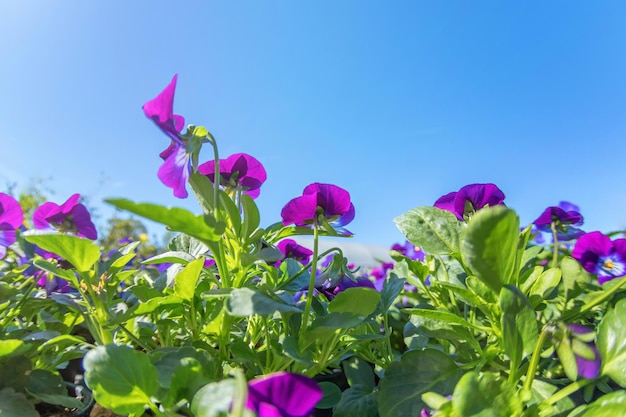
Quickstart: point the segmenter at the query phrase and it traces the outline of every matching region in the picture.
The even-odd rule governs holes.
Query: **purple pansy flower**
[[[488,183],[486,184],[470,184],[463,187],[457,192],[452,192],[441,197],[433,205],[443,210],[449,211],[455,214],[459,220],[462,220],[476,211],[486,206],[504,205],[505,194],[494,184]]]
[[[583,357],[581,354],[574,351],[574,354],[576,359],[578,376],[587,379],[594,379],[599,375],[601,367],[601,357],[593,341],[589,342],[583,342],[589,350],[588,354],[594,357]],[[579,324],[568,324],[567,327],[571,332],[573,337],[585,335],[593,332],[593,330]]]
[[[612,240],[607,236],[598,231],[594,231],[583,235],[578,239],[572,252],[572,256],[577,259],[584,269],[588,272],[597,275],[599,284],[602,284],[612,279],[626,275],[626,239],[623,238]]]
[[[391,250],[397,251],[402,255],[410,259],[415,260],[424,261],[425,257],[424,251],[419,247],[418,247],[406,240],[403,245],[396,243],[392,245]]]
[[[0,259],[4,257],[6,253],[6,248],[16,241],[16,231],[22,224],[24,220],[23,210],[17,200],[8,194],[0,193]]]
[[[51,202],[47,202],[38,207],[33,214],[33,223],[36,229],[56,229],[62,232],[70,233],[93,240],[97,239],[97,232],[87,209],[83,204],[79,203],[80,198],[80,194],[74,194],[66,201],[61,205]]]
[[[545,209],[544,211],[533,223],[539,232],[551,232],[551,226],[554,222],[558,238],[562,240],[571,240],[577,238],[586,233],[577,227],[583,225],[583,217],[578,211],[573,209],[578,207],[568,202],[560,202],[559,206],[552,206]]]
[[[354,219],[355,211],[354,207],[350,200],[350,194],[345,190],[332,184],[314,183],[307,186],[303,191],[303,195],[293,199],[286,204],[281,211],[282,221],[284,225],[294,224],[297,226],[304,226],[313,224],[322,216],[322,221],[327,221],[336,229],[345,234],[350,234],[352,233],[342,228]]]
[[[245,193],[254,198],[258,197],[260,193],[260,187],[265,182],[267,177],[266,172],[261,162],[249,155],[244,153],[240,153],[229,156],[227,159],[220,159],[219,167],[222,187],[223,185],[228,190],[233,190],[240,189]],[[212,160],[198,166],[198,172],[206,176],[215,184],[215,161]]]
[[[279,372],[256,378],[248,383],[248,396],[246,402],[246,408],[257,413],[257,417],[306,417],[310,416],[315,406],[323,395],[321,389],[314,380],[303,375],[284,372]]]
[[[167,187],[172,188],[176,197],[181,198],[186,198],[188,194],[185,186],[191,171],[190,157],[185,144],[180,137],[179,134],[183,129],[185,121],[184,117],[173,113],[173,105],[177,79],[177,73],[167,87],[155,98],[145,103],[142,108],[145,115],[153,121],[171,140],[170,145],[158,155],[165,161],[158,171],[158,177]]]
[[[298,244],[295,240],[291,239],[283,239],[277,244],[277,248],[281,251],[286,258],[291,258],[306,264],[310,261],[310,257],[312,256],[313,252],[309,249],[305,247]]]

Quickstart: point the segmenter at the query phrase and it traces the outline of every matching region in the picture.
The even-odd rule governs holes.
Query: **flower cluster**
[[[416,207],[393,220],[405,239],[389,247],[389,258],[368,267],[351,262],[340,245],[321,251],[320,239],[352,237],[346,228],[356,216],[350,192],[334,184],[312,183],[283,206],[278,221],[263,228],[257,203],[268,174],[259,160],[242,152],[220,159],[215,139],[205,127],[189,125],[173,109],[177,77],[142,110],[169,139],[157,177],[179,198],[187,197],[190,186],[202,213],[121,199],[106,200],[113,206],[164,225],[173,235],[164,250],[147,255],[138,249],[146,240],[140,235],[112,238],[114,248],[102,242],[78,193],[60,204],[46,202],[33,211],[31,231],[17,199],[0,193],[0,360],[0,395],[0,411],[7,394],[16,415],[35,415],[39,404],[79,407],[60,390],[69,362],[79,360],[85,383],[97,403],[119,415],[267,417],[359,416],[568,416],[621,415],[626,397],[624,321],[626,314],[626,239],[617,233],[583,232],[581,209],[566,201],[543,209],[531,224],[522,225],[516,211],[504,204],[505,193],[493,183],[469,184],[436,200],[433,206]],[[200,149],[210,142],[214,159],[199,164]],[[552,246],[538,241],[543,233],[552,235]]]

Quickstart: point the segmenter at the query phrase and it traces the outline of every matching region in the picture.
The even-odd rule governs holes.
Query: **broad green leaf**
[[[337,294],[333,300],[328,304],[328,312],[347,313],[351,313],[366,317],[374,312],[381,296],[379,292],[371,288],[363,287],[352,287],[354,288],[349,288]]]
[[[507,417],[520,415],[522,411],[522,407],[519,398],[516,394],[515,387],[502,378],[490,373],[482,374],[475,372],[469,372],[462,377],[456,386],[452,395],[452,404],[455,415],[466,417]]]
[[[357,385],[346,390],[342,393],[341,399],[334,409],[333,412],[333,417],[377,417],[378,415],[376,400],[376,394],[369,388],[361,385]]]
[[[354,356],[342,362],[342,367],[347,380],[351,387],[362,386],[372,390],[375,385],[375,376],[372,365],[361,358],[357,356]]]
[[[473,337],[469,327],[464,326],[457,323],[446,321],[454,316],[450,313],[437,310],[414,310],[409,322],[405,325],[405,336],[409,333],[425,336],[429,338],[452,340],[464,340],[473,345],[477,344]]]
[[[397,298],[400,294],[404,287],[405,280],[398,277],[395,273],[391,273],[388,278],[384,281],[377,310],[379,314],[385,314],[391,307],[395,302]]]
[[[533,307],[535,307],[545,300],[553,298],[556,294],[556,289],[560,283],[562,274],[560,268],[549,268],[542,273],[532,286],[529,293],[529,298]]]
[[[180,208],[168,208],[158,205],[146,203],[137,203],[124,199],[105,199],[106,202],[120,209],[125,210],[156,222],[166,225],[169,230],[181,232],[205,242],[218,241],[221,237],[224,231],[224,224],[216,222],[214,218],[209,215],[201,215],[197,216],[187,210]]]
[[[260,224],[260,215],[259,210],[255,202],[250,196],[246,194],[242,194],[241,199],[241,203],[243,211],[243,222],[242,222],[240,235],[248,244],[253,242],[248,240],[253,234]]]
[[[100,251],[97,245],[92,241],[88,239],[75,236],[55,233],[39,233],[36,231],[28,231],[23,234],[24,238],[29,242],[49,252],[51,252],[70,262],[78,271],[83,272],[89,271],[94,264],[100,259]]]
[[[234,379],[226,379],[221,381],[207,384],[199,390],[194,396],[191,402],[191,411],[195,417],[220,417],[227,414],[230,409],[236,393],[236,384]]]
[[[204,264],[204,258],[201,257],[189,263],[176,276],[174,286],[174,291],[176,295],[185,300],[189,301],[193,300],[196,286]]]
[[[215,207],[214,188],[213,184],[208,177],[198,172],[192,172],[189,177],[189,183],[195,196],[203,211],[206,214],[212,213]]]
[[[119,414],[134,414],[141,415],[144,410],[144,406],[151,403],[151,397],[156,394],[159,387],[157,370],[145,353],[134,350],[126,346],[117,346],[111,344],[94,348],[86,354],[83,363],[85,370],[85,381],[92,391],[97,402]]]
[[[626,299],[622,299],[616,303],[614,308],[608,311],[598,325],[597,336],[597,347],[602,359],[602,374],[607,375],[614,381],[624,388],[626,388],[626,319]]]
[[[339,387],[335,384],[331,382],[325,381],[321,381],[323,382],[318,382],[318,386],[321,388],[323,395],[322,399],[320,399],[315,408],[322,409],[328,409],[333,407],[340,401],[341,397],[341,391]]]
[[[13,388],[0,389],[0,415],[10,417],[40,417],[40,414],[36,410],[32,402],[28,400],[24,394],[20,392],[15,392]]]
[[[7,340],[0,340],[0,361],[7,357],[7,358],[14,355],[17,355],[24,352],[28,349],[22,340],[14,339],[9,339]]]
[[[477,277],[495,292],[499,293],[501,287],[512,282],[515,269],[519,235],[519,218],[514,211],[504,206],[489,207],[479,210],[471,219],[462,233],[461,253],[465,263]]]
[[[461,223],[453,213],[430,206],[421,206],[413,209],[394,219],[397,227],[407,238],[410,242],[420,247],[426,252],[433,255],[452,255],[459,252],[459,237],[461,230]]]
[[[356,327],[363,322],[363,317],[350,312],[337,312],[333,313],[329,313],[328,315],[319,317],[313,321],[310,326],[301,333],[302,346],[306,346],[318,340],[322,343],[326,341],[333,335],[344,330]]]
[[[257,290],[246,288],[240,288],[238,289],[233,289],[228,297],[227,304],[228,311],[235,316],[250,316],[254,314],[265,315],[270,315],[277,311],[282,312],[302,312],[294,305],[287,304],[281,301],[278,301]]]
[[[562,271],[562,278],[565,291],[565,295],[566,299],[571,299],[582,292],[581,288],[592,282],[592,275],[583,269],[579,262],[573,258],[565,255],[560,262],[560,268]]]
[[[69,408],[79,408],[83,405],[81,401],[76,398],[70,397],[68,395],[65,383],[61,377],[49,371],[41,369],[34,369],[30,375],[28,388],[28,392],[37,398],[49,404],[58,405]]]
[[[379,383],[379,390],[377,395],[378,409],[381,417],[418,416],[425,405],[421,397],[423,393],[433,391],[442,395],[447,395],[452,392],[460,377],[462,372],[450,357],[444,353],[433,349],[426,349],[418,351],[409,351],[403,354],[400,360],[390,364],[385,373],[384,377]]]
[[[159,382],[162,387],[169,389],[173,382],[173,378],[178,368],[189,366],[190,364],[183,362],[187,359],[193,359],[202,366],[202,376],[210,379],[214,379],[217,372],[216,364],[203,352],[192,347],[189,346],[173,348],[165,353],[152,362],[157,369],[159,377]]]
[[[32,371],[32,364],[30,359],[22,355],[17,355],[5,360],[0,363],[0,389],[10,387],[22,392],[28,385],[29,381],[29,376]]]
[[[538,336],[538,324],[535,317],[535,313],[528,300],[518,288],[512,285],[502,287],[500,295],[500,307],[502,311],[502,316],[501,320],[504,348],[513,363],[519,365],[523,357],[531,353],[534,349]]]
[[[582,414],[574,414],[578,417],[622,417],[626,415],[625,411],[626,409],[626,392],[623,390],[619,390],[602,396],[592,403],[587,406]]]
[[[194,257],[186,252],[178,251],[170,251],[151,257],[141,262],[143,264],[154,264],[171,263],[175,263],[186,264],[194,260]]]

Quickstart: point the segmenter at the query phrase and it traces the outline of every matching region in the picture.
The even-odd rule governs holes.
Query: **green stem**
[[[319,238],[317,217],[313,224],[313,251],[311,263],[311,272],[306,301],[305,308],[302,319],[301,331],[305,331],[308,325],[308,321],[312,303],[313,295],[317,273],[318,249],[318,242]]]
[[[546,326],[540,334],[534,349],[529,365],[524,386],[524,391],[530,392],[532,384],[540,358],[542,351],[543,346],[547,337],[551,332],[550,327]]]
[[[567,323],[571,322],[574,319],[578,316],[590,310],[596,306],[608,300],[617,292],[626,284],[626,275],[619,280],[617,282],[613,287],[606,291],[600,296],[596,298],[589,303],[584,305],[578,312],[574,312],[570,314],[564,316],[562,320]]]
[[[557,392],[550,397],[544,401],[545,404],[550,405],[554,404],[564,398],[572,394],[582,388],[595,381],[592,379],[586,379],[582,378],[572,383],[561,390]]]
[[[553,222],[551,223],[551,227],[553,238],[553,254],[552,267],[557,267],[558,265],[558,256],[559,252],[558,243],[559,245],[558,238],[558,234],[556,228],[556,224],[557,223]]]

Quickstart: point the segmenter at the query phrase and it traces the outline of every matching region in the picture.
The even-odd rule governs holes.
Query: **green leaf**
[[[10,360],[6,360],[0,363],[0,389],[7,387],[11,387],[20,391],[24,390],[28,386],[29,380],[29,376],[32,371],[32,364],[30,359],[22,355],[10,357]]]
[[[143,264],[154,264],[171,263],[175,263],[186,264],[192,261],[194,258],[193,256],[185,252],[179,251],[169,251],[164,253],[151,257],[141,262]]]
[[[623,390],[619,390],[602,396],[592,403],[587,406],[582,414],[576,414],[576,417],[621,417],[625,415],[624,411],[626,408],[626,392]]]
[[[582,292],[582,288],[592,282],[592,275],[583,269],[579,262],[573,258],[568,256],[561,257],[560,266],[562,273],[562,278],[564,286],[566,299],[571,299]]]
[[[259,210],[255,202],[250,196],[246,194],[242,194],[241,198],[241,202],[243,213],[243,222],[241,226],[241,230],[240,234],[242,238],[246,243],[251,244],[250,238],[253,234],[260,224],[260,215]]]
[[[532,286],[529,293],[529,298],[533,307],[535,307],[545,300],[553,298],[556,294],[556,289],[560,282],[562,274],[560,268],[549,268],[542,273]]]
[[[9,357],[20,354],[28,350],[23,341],[16,339],[10,339],[6,340],[0,340],[0,361]]]
[[[347,313],[351,313],[366,317],[374,312],[381,296],[379,292],[371,288],[363,287],[351,287],[337,294],[333,300],[328,304],[328,312]]]
[[[371,391],[375,385],[375,375],[371,364],[362,359],[357,356],[354,356],[342,362],[342,367],[347,380],[351,387],[360,386],[366,387]]]
[[[452,395],[452,404],[455,415],[466,417],[507,417],[520,415],[522,411],[522,406],[513,386],[505,380],[493,374],[481,374],[477,372],[469,372],[460,379]]]
[[[607,375],[614,381],[624,388],[626,388],[626,319],[626,299],[621,299],[603,318],[598,325],[597,336],[597,347],[602,359],[602,374]]]
[[[204,242],[218,241],[221,237],[224,231],[224,224],[216,222],[214,218],[209,215],[201,215],[197,216],[187,210],[180,208],[168,208],[158,205],[146,203],[137,203],[124,199],[105,199],[106,202],[120,209],[125,210],[156,222],[166,225],[169,230],[180,232],[196,238]]]
[[[452,255],[459,252],[459,237],[461,230],[461,223],[452,212],[429,206],[425,206],[415,208],[394,219],[397,227],[407,238],[410,242],[421,248],[426,252],[433,255]]]
[[[226,379],[215,383],[210,383],[201,388],[194,396],[191,405],[191,411],[195,417],[219,417],[227,414],[231,407],[236,390],[236,385],[234,379]]]
[[[317,340],[323,343],[327,341],[329,337],[343,330],[353,328],[357,326],[363,322],[363,317],[350,312],[334,312],[327,315],[316,318],[310,326],[301,333],[302,346],[307,346]]]
[[[69,408],[79,408],[83,405],[81,401],[76,398],[70,397],[68,395],[65,383],[60,376],[46,370],[40,369],[34,369],[30,375],[29,381],[28,392],[37,398],[49,404],[58,405]]]
[[[0,390],[0,413],[2,416],[13,417],[40,417],[40,414],[36,410],[33,404],[26,397],[23,393],[16,392],[11,388],[5,388]]]
[[[212,213],[215,206],[214,199],[214,188],[213,184],[208,177],[198,172],[192,172],[189,177],[189,183],[195,196],[203,211],[206,214]]]
[[[232,315],[241,317],[250,316],[254,314],[265,315],[270,315],[277,311],[282,312],[302,312],[296,306],[287,304],[281,301],[278,301],[257,290],[246,288],[241,288],[237,289],[233,289],[227,301],[227,306],[228,310]]]
[[[55,254],[70,262],[78,271],[83,272],[89,271],[94,264],[100,259],[100,251],[97,245],[91,240],[75,236],[55,233],[43,233],[35,231],[26,231],[23,235],[27,241],[47,251]]]
[[[379,382],[379,389],[377,397],[380,417],[417,416],[425,405],[421,397],[423,393],[433,391],[443,395],[447,395],[452,392],[457,382],[461,376],[462,372],[450,357],[439,351],[431,349],[416,351],[411,351],[404,353],[399,361],[391,363],[385,372],[384,378]]]
[[[204,258],[201,257],[188,263],[175,277],[174,289],[175,295],[176,295],[185,300],[189,301],[193,300],[196,286],[201,272],[204,265]]]
[[[341,398],[342,393],[339,387],[335,384],[327,381],[318,382],[318,386],[321,388],[323,395],[322,399],[317,403],[315,408],[320,409],[328,409],[334,407],[338,403]]]
[[[333,412],[333,417],[377,417],[378,415],[376,400],[376,394],[366,387],[360,385],[352,387],[343,392],[341,399],[334,409]]]
[[[126,346],[117,346],[111,344],[94,348],[86,354],[83,363],[85,370],[85,381],[92,390],[97,402],[119,414],[134,414],[141,415],[144,410],[144,406],[151,403],[151,397],[156,394],[159,387],[157,370],[145,353],[134,350]]]
[[[512,285],[507,285],[502,288],[500,294],[500,307],[502,311],[502,316],[501,320],[504,348],[513,363],[519,365],[523,357],[531,353],[534,349],[538,336],[538,325],[535,313],[528,300],[518,288]],[[512,368],[516,369],[516,365]]]
[[[379,303],[378,304],[378,314],[384,314],[388,312],[388,311],[395,302],[396,299],[400,294],[404,287],[405,280],[398,277],[395,273],[391,273],[388,278],[384,281]]]
[[[499,293],[501,287],[513,281],[513,273],[515,269],[519,235],[519,218],[514,211],[504,206],[489,207],[479,210],[471,219],[462,233],[461,253],[464,261],[469,267],[473,273],[495,292]]]

